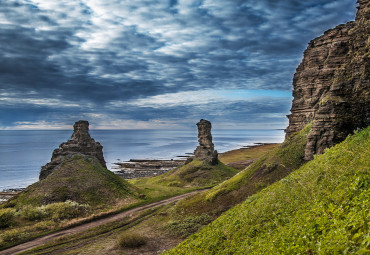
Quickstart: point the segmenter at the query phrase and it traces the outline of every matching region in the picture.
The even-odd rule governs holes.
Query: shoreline
[[[25,188],[12,188],[8,189],[4,189],[3,191],[0,191],[0,204],[12,198],[22,192]]]
[[[117,171],[113,172],[125,179],[132,179],[137,178],[152,177],[160,175],[172,170],[176,168],[184,165],[189,157],[194,155],[191,153],[184,153],[187,155],[181,156],[177,156],[176,159],[131,159],[127,161],[112,163],[117,166]],[[228,151],[218,154],[222,159],[222,155],[227,154],[233,153],[239,151],[251,150],[259,147],[270,146],[275,146],[279,143],[253,143],[253,144],[244,146]],[[231,162],[225,164],[236,169],[241,170],[248,166],[254,162],[254,160],[245,160],[241,161]]]
[[[137,178],[141,178],[149,176],[156,176],[162,174],[171,170],[175,168],[183,165],[188,157],[192,156],[192,153],[184,153],[187,155],[181,156],[177,156],[176,159],[130,159],[129,161],[119,162],[112,163],[118,168],[110,170],[114,173],[126,179]],[[0,203],[4,202],[15,196],[27,188],[24,188],[11,188],[3,189],[0,193]],[[251,145],[246,145],[239,148],[224,152],[218,154],[221,156],[224,154],[247,150],[263,146],[276,145],[280,143],[254,143]],[[254,161],[241,161],[239,162],[227,163],[225,164],[234,167],[242,167],[250,165]],[[127,173],[123,172],[123,170],[127,170]],[[132,174],[137,170],[137,174]],[[133,175],[138,177],[130,177]],[[130,178],[125,178],[124,176],[128,177]]]

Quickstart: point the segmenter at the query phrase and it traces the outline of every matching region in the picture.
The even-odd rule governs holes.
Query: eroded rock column
[[[216,150],[214,150],[214,144],[212,143],[212,139],[211,130],[212,126],[210,122],[206,120],[202,119],[197,123],[198,129],[198,137],[199,145],[194,152],[194,157],[200,160],[212,165],[216,165],[218,162],[218,154]]]

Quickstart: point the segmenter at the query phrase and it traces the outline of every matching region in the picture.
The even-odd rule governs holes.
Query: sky
[[[292,79],[309,41],[322,34],[326,30],[355,19],[356,9],[355,0],[183,0],[108,0],[0,0],[0,129],[70,129],[74,122],[81,119],[89,120],[92,129],[177,129],[191,127],[202,118],[210,120],[214,127],[238,129],[285,128],[288,123],[286,116],[290,111],[292,96]]]

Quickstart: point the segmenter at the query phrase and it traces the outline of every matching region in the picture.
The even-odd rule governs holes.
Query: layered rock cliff
[[[41,168],[41,170],[39,178],[40,180],[45,178],[59,165],[66,159],[76,154],[80,154],[96,158],[103,167],[106,168],[106,162],[105,162],[102,149],[104,148],[100,143],[91,138],[89,132],[89,125],[88,121],[80,120],[74,124],[74,131],[71,137],[68,141],[61,144],[59,148],[55,149],[52,155],[51,161]]]
[[[289,125],[286,130],[286,138],[300,130],[309,123],[313,122],[311,130],[309,134],[305,151],[305,160],[313,159],[313,155],[322,153],[324,149],[332,146],[344,140],[346,136],[358,128],[367,127],[370,123],[370,99],[369,80],[370,55],[369,51],[370,45],[370,23],[369,19],[370,13],[370,0],[358,0],[359,5],[356,20],[327,31],[321,36],[311,41],[304,53],[304,57],[297,69],[293,79],[293,101],[290,115],[288,115]]]

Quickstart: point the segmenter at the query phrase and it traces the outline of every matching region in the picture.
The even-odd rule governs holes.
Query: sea
[[[23,188],[37,181],[41,167],[50,161],[53,150],[57,148],[61,143],[67,141],[72,135],[72,130],[0,130],[0,191],[5,190]],[[103,145],[103,151],[107,166],[111,171],[115,171],[115,163],[120,162],[127,161],[131,159],[174,159],[192,153],[198,144],[197,135],[197,130],[90,130],[90,136]],[[213,141],[216,150],[220,153],[231,150],[258,143],[281,143],[284,139],[284,130],[234,130],[216,130],[212,130]]]

